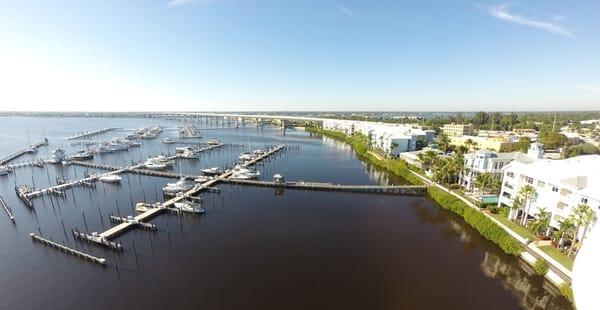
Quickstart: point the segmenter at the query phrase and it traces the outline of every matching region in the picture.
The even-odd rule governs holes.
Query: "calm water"
[[[157,233],[134,229],[116,239],[125,246],[125,252],[117,254],[100,247],[74,241],[69,232],[73,228],[91,232],[109,228],[108,213],[132,215],[135,202],[162,200],[160,188],[172,180],[126,174],[121,185],[98,184],[95,189],[79,188],[68,190],[65,198],[47,197],[34,199],[35,213],[15,198],[14,184],[28,184],[43,187],[54,184],[57,177],[76,178],[91,170],[73,166],[63,167],[48,165],[44,168],[18,168],[13,175],[0,177],[0,193],[12,208],[16,219],[14,225],[0,209],[0,309],[129,309],[133,308],[232,309],[494,309],[569,309],[570,305],[554,288],[516,258],[505,255],[454,215],[439,208],[429,198],[286,190],[280,193],[268,188],[257,188],[220,184],[221,193],[202,193],[206,214],[202,216],[163,214],[152,220],[159,228]],[[297,146],[258,166],[265,180],[279,172],[289,180],[305,180],[353,184],[399,184],[403,181],[358,161],[346,145],[301,131],[264,127],[235,128],[219,124],[196,124],[203,127],[204,141],[214,137],[232,145],[202,155],[200,160],[179,160],[173,171],[197,174],[202,167],[232,165],[240,152],[279,143]],[[177,139],[176,121],[145,119],[57,118],[0,118],[0,157],[47,136],[51,145],[40,149],[37,154],[24,156],[19,161],[46,157],[56,146],[72,151],[86,148],[66,140],[67,136],[80,131],[109,126],[123,129],[90,139],[96,141],[125,136],[133,128],[160,124],[167,129],[156,140],[143,140],[142,148],[96,157],[97,162],[124,164],[145,159],[149,154],[172,153],[175,146],[161,143],[162,137]],[[103,268],[32,242],[27,234],[40,231],[45,236],[108,259],[109,265]]]

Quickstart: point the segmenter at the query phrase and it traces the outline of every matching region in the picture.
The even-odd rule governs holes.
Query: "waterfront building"
[[[596,212],[600,211],[600,174],[600,155],[586,155],[560,160],[543,159],[540,153],[535,154],[535,148],[529,151],[540,159],[528,163],[519,161],[514,161],[507,165],[503,172],[503,182],[499,199],[498,206],[511,207],[521,188],[527,185],[532,186],[535,190],[535,195],[528,205],[527,216],[535,216],[541,208],[545,208],[551,215],[550,224],[552,228],[558,229],[561,221],[569,216],[572,210],[580,204],[586,204]],[[513,209],[509,217],[514,220],[520,211]],[[580,229],[579,236],[584,232]]]
[[[409,151],[416,151],[419,147],[419,140],[423,147],[433,141],[435,132],[432,130],[424,130],[419,126],[415,124],[395,124],[375,122],[329,119],[323,120],[323,129],[337,131],[349,135],[359,133],[368,137],[371,147],[380,149],[390,156],[396,157],[401,153]]]
[[[465,142],[470,141],[476,143],[477,148],[486,149],[501,152],[509,151],[514,143],[514,142],[507,138],[503,136],[491,136],[487,137],[475,136],[468,136],[465,135],[461,136],[454,136],[450,137],[450,145],[460,146],[462,145],[467,146]]]
[[[499,153],[485,149],[481,149],[475,152],[464,154],[464,168],[459,177],[459,184],[469,191],[474,190],[474,184],[473,184],[479,175],[485,173],[490,173],[494,179],[501,179],[503,168],[513,161],[517,161],[525,163],[530,163],[537,159],[537,156],[533,158],[526,154],[518,152]]]
[[[474,128],[473,124],[456,124],[452,123],[450,124],[446,124],[442,127],[442,131],[447,135],[452,137],[453,136],[473,135]]]

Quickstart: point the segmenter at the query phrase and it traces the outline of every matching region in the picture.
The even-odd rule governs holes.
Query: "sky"
[[[35,111],[473,111],[600,110],[600,1],[567,1],[559,0],[503,1],[297,0],[112,0],[64,1],[60,0],[14,1],[0,0],[0,110]]]

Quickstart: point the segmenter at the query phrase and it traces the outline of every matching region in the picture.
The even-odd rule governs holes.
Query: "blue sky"
[[[513,2],[485,1],[350,1],[277,0],[75,1],[0,1],[0,110],[376,110],[406,111],[433,110],[599,110],[600,103],[600,1],[556,1],[544,0]]]

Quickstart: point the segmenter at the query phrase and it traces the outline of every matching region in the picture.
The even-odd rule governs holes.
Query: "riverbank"
[[[349,136],[340,132],[325,130],[313,127],[306,127],[305,130],[312,133],[319,134],[350,144],[359,159],[373,165],[390,171],[403,178],[410,183],[416,185],[429,185],[428,190],[429,197],[441,207],[458,215],[468,224],[478,231],[485,238],[498,246],[507,254],[519,256],[533,267],[537,264],[544,264],[549,267],[540,275],[545,276],[552,283],[557,286],[566,297],[570,298],[568,283],[571,279],[570,271],[527,240],[490,215],[484,212],[476,205],[443,186],[428,179],[420,168],[411,165],[401,160],[387,158],[368,149],[368,139],[361,135]]]

